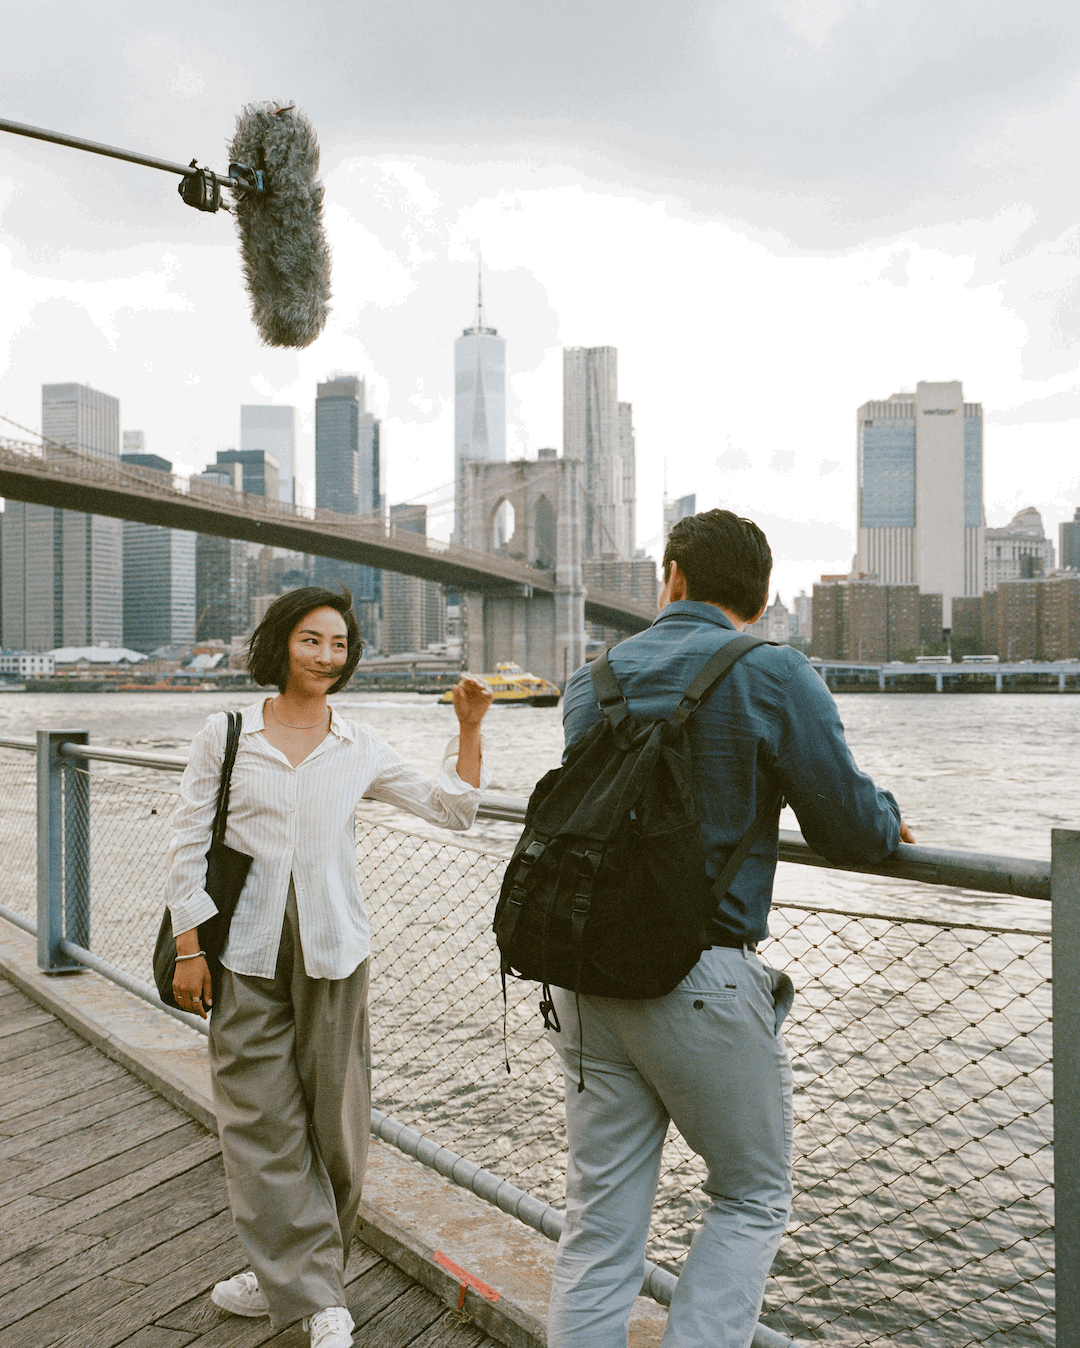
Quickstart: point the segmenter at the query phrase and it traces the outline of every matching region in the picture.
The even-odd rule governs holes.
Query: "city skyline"
[[[1027,504],[1040,510],[1052,538],[1080,500],[1080,382],[1076,375],[1080,328],[1072,304],[1074,211],[1060,171],[1077,117],[1073,42],[1080,20],[1060,4],[991,14],[978,6],[955,33],[939,7],[921,7],[902,23],[887,6],[752,6],[732,31],[732,12],[683,14],[673,26],[627,14],[604,27],[602,68],[579,82],[567,50],[525,10],[504,19],[531,37],[514,45],[500,20],[498,114],[493,109],[486,42],[446,64],[391,10],[380,33],[398,63],[392,92],[384,64],[365,81],[346,80],[339,46],[315,56],[260,30],[258,61],[219,79],[212,43],[197,22],[176,46],[124,0],[95,26],[75,15],[71,34],[37,41],[38,17],[19,13],[4,86],[10,117],[181,158],[211,159],[245,98],[260,97],[266,70],[277,70],[320,134],[335,291],[327,332],[303,353],[262,349],[251,327],[230,221],[182,210],[145,171],[9,137],[0,154],[6,238],[0,413],[36,425],[36,387],[56,377],[123,392],[126,415],[179,470],[197,470],[236,440],[236,404],[297,408],[297,475],[311,483],[314,430],[309,389],[331,369],[360,370],[394,452],[385,491],[395,502],[453,481],[453,339],[468,319],[482,244],[486,311],[507,338],[507,457],[560,443],[562,347],[615,345],[638,432],[638,544],[658,554],[664,457],[670,494],[731,506],[760,520],[783,562],[776,579],[785,594],[851,561],[855,467],[849,460],[851,407],[921,377],[964,380],[967,397],[984,403],[987,523],[1000,527]],[[89,51],[109,95],[88,100],[56,74],[73,60],[76,30],[81,71]],[[660,101],[629,98],[626,70],[648,71]],[[859,53],[888,49],[888,96]],[[950,78],[926,78],[928,52],[949,50]],[[451,521],[427,498],[431,534],[448,536]],[[356,41],[356,15],[337,16]]]

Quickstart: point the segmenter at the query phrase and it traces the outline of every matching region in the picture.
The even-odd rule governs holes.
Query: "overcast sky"
[[[484,250],[488,320],[507,338],[511,453],[561,444],[561,346],[618,346],[621,399],[633,402],[638,451],[638,543],[656,551],[665,468],[668,492],[753,515],[771,537],[783,597],[850,563],[854,548],[855,407],[922,380],[962,379],[966,399],[985,405],[986,518],[995,525],[1033,503],[1051,531],[1080,504],[1076,171],[1080,70],[1080,6],[1062,0],[729,0],[725,3],[463,0],[283,4],[42,3],[8,12],[0,61],[0,115],[164,156],[225,167],[223,148],[241,105],[259,97],[296,101],[320,132],[334,268],[334,311],[324,336],[300,354],[263,349],[249,321],[231,220],[184,208],[168,175],[0,135],[0,414],[37,427],[42,382],[83,381],[121,398],[123,427],[144,429],[148,447],[187,471],[237,443],[241,402],[292,402],[301,414],[300,477],[311,483],[314,384],[337,368],[363,373],[384,426],[389,500],[445,498],[452,471],[452,341],[473,316],[476,248]]]

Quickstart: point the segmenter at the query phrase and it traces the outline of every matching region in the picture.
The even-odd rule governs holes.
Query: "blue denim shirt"
[[[802,653],[791,647],[765,645],[746,653],[688,721],[709,877],[716,878],[732,849],[750,826],[760,801],[781,791],[797,816],[805,839],[816,852],[836,862],[875,863],[889,855],[899,843],[900,811],[894,798],[858,769],[848,748],[834,698]],[[633,715],[642,720],[670,719],[692,679],[712,654],[737,634],[729,619],[714,605],[691,601],[669,603],[651,627],[612,648],[609,661]],[[775,825],[758,841],[720,905],[716,923],[726,934],[752,941],[765,938],[779,843]],[[563,700],[564,739],[568,748],[601,716],[587,665],[570,676]]]

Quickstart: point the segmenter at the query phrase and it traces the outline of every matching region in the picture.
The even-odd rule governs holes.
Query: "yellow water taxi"
[[[480,676],[491,689],[494,702],[499,704],[539,706],[557,706],[561,693],[557,685],[531,673],[523,671],[518,664],[511,662],[497,663],[495,673]],[[452,703],[452,693],[448,690],[439,700],[444,703]]]

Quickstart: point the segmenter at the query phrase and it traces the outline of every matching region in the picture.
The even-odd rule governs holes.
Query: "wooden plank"
[[[81,1109],[91,1109],[106,1105],[111,1108],[114,1101],[123,1100],[129,1104],[154,1097],[152,1090],[126,1073],[122,1076],[115,1077],[70,1097],[29,1109],[0,1123],[0,1127],[11,1137],[17,1137],[55,1119],[62,1119],[70,1130],[72,1116],[77,1116]]]
[[[364,1326],[378,1314],[414,1285],[411,1278],[400,1270],[384,1261],[377,1265],[358,1279],[346,1289],[346,1304],[358,1328]]]
[[[83,1233],[78,1235],[70,1234],[53,1234],[45,1241],[33,1241],[0,1264],[0,1325],[10,1322],[2,1316],[4,1297],[59,1265],[63,1264],[76,1255],[80,1256],[100,1241],[97,1237]]]
[[[111,1081],[89,1092],[81,1103],[78,1097],[35,1111],[38,1120],[0,1142],[0,1163],[32,1152],[36,1154],[47,1144],[62,1138],[69,1138],[82,1120],[92,1116],[97,1123],[124,1113],[138,1106],[158,1099],[150,1089],[129,1076],[126,1081],[122,1079]]]
[[[81,1169],[73,1169],[61,1179],[49,1184],[41,1184],[42,1176],[37,1172],[23,1181],[29,1190],[47,1197],[75,1198],[87,1193],[120,1176],[128,1174],[206,1134],[201,1126],[177,1114],[175,1120],[169,1119],[169,1126],[142,1144],[125,1149],[119,1144],[112,1146],[98,1138],[98,1149],[109,1153],[99,1161],[93,1158],[69,1159],[69,1166],[85,1165],[87,1159],[95,1161]]]
[[[372,1317],[364,1324],[362,1338],[364,1348],[404,1348],[442,1316],[447,1308],[428,1290],[415,1284],[411,1285],[387,1307]]]
[[[59,1053],[52,1061],[56,1065],[49,1070],[26,1070],[21,1076],[0,1080],[0,1122],[45,1105],[77,1096],[84,1090],[92,1088],[105,1081],[116,1080],[128,1075],[121,1066],[98,1055],[95,1062],[85,1062],[74,1053],[68,1054]]]
[[[4,1079],[6,1092],[6,1083],[12,1080],[16,1085],[26,1075],[36,1068],[44,1069],[38,1074],[46,1075],[59,1070],[65,1057],[81,1053],[84,1059],[88,1060],[95,1054],[95,1050],[84,1042],[66,1043],[62,1039],[54,1045],[19,1054],[12,1059],[0,1063],[0,1079]]]
[[[150,1325],[123,1342],[122,1348],[184,1348],[191,1340],[191,1334],[176,1331],[155,1325]]]
[[[219,1153],[216,1140],[204,1133],[187,1146],[166,1155],[151,1163],[72,1200],[43,1199],[35,1195],[28,1195],[0,1210],[0,1231],[9,1220],[15,1230],[21,1222],[39,1222],[43,1231],[68,1229],[72,1225],[110,1210],[131,1198],[152,1190],[164,1181],[187,1172]]]
[[[407,1348],[500,1348],[497,1342],[487,1336],[474,1325],[462,1320],[456,1311],[444,1310],[442,1316],[410,1343]]]
[[[211,1212],[212,1198],[205,1204],[206,1216],[173,1220],[175,1212],[179,1217],[180,1207],[154,1215],[140,1225],[145,1231],[145,1253],[132,1259],[112,1275],[134,1284],[148,1286],[186,1265],[201,1253],[218,1248],[236,1236],[226,1194],[220,1191],[216,1197],[217,1207]],[[192,1205],[193,1214],[199,1207]]]
[[[35,1307],[57,1299],[94,1278],[107,1275],[126,1284],[142,1280],[128,1276],[130,1268],[139,1266],[146,1259],[159,1261],[165,1273],[182,1266],[203,1251],[221,1248],[234,1239],[231,1212],[213,1212],[214,1205],[227,1201],[220,1191],[216,1199],[205,1198],[202,1204],[192,1203],[185,1211],[178,1206],[152,1214],[141,1222],[126,1226],[109,1239],[88,1238],[81,1252],[39,1272],[29,1259],[25,1265],[28,1275],[12,1291],[0,1296],[0,1327],[12,1323]]]
[[[54,1019],[50,1013],[34,1005],[29,1008],[20,1008],[0,1016],[0,1041],[24,1030],[51,1023]]]
[[[10,1062],[32,1052],[68,1041],[70,1034],[66,1027],[54,1020],[47,1024],[26,1030],[20,1034],[0,1040],[0,1062]]]
[[[129,1294],[129,1285],[107,1278],[99,1278],[84,1284],[62,1299],[50,1303],[37,1309],[30,1314],[0,1330],[0,1348],[47,1348],[62,1337],[66,1337],[73,1325],[86,1326],[107,1307],[113,1305]],[[96,1348],[95,1340],[85,1333],[82,1339],[83,1348]]]
[[[145,1225],[155,1219],[162,1223],[165,1238],[227,1208],[227,1196],[220,1159],[215,1158],[199,1170],[178,1177],[115,1207],[107,1213],[97,1213],[80,1224],[73,1224],[70,1214],[50,1213],[41,1219],[28,1221],[0,1236],[0,1247],[6,1260],[22,1250],[41,1245],[51,1247],[60,1232],[66,1232],[71,1239],[82,1238],[88,1247],[118,1235],[135,1236],[138,1240],[123,1257],[136,1256],[155,1244],[154,1227]],[[107,1260],[96,1258],[88,1266],[90,1276],[109,1271],[111,1266]],[[0,1278],[6,1265],[0,1264]]]
[[[208,1290],[217,1280],[229,1277],[246,1267],[247,1259],[236,1238],[203,1255],[148,1287],[136,1289],[131,1296],[132,1285],[115,1282],[129,1293],[126,1299],[113,1301],[108,1307],[76,1324],[68,1321],[68,1331],[56,1340],[56,1348],[114,1348],[147,1324],[156,1321],[198,1293]],[[5,1344],[0,1332],[0,1348],[17,1348],[15,1343]]]

